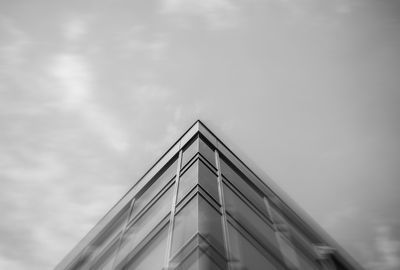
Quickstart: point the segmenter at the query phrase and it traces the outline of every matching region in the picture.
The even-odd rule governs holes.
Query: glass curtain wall
[[[101,269],[105,270],[118,269],[152,269],[156,270],[167,269],[190,270],[194,269],[249,270],[322,269],[313,250],[313,245],[306,235],[288,221],[268,195],[259,188],[227,157],[200,133],[197,133],[142,187],[90,245],[71,269]]]

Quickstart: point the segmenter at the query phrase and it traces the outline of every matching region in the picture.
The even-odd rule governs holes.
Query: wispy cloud
[[[60,95],[63,107],[69,110],[76,109],[80,110],[88,103],[91,95],[92,87],[92,75],[88,64],[82,56],[75,54],[58,54],[54,59],[49,68],[49,72],[55,77],[58,82],[58,86],[59,90],[55,89]]]
[[[55,56],[49,67],[49,73],[56,79],[55,92],[58,94],[60,102],[55,104],[68,111],[78,113],[89,127],[98,134],[114,149],[120,152],[126,151],[129,146],[129,141],[126,133],[115,118],[114,118],[102,107],[95,103],[92,93],[93,89],[93,73],[88,63],[82,55],[62,53]]]
[[[360,4],[360,0],[335,0],[327,2],[323,2],[311,0],[277,0],[276,3],[287,10],[291,15],[300,17],[313,15],[314,16],[320,16],[330,14],[346,14],[350,13]]]
[[[16,65],[21,64],[24,60],[24,53],[30,43],[30,39],[28,37],[25,32],[20,29],[14,24],[12,20],[4,16],[0,16],[0,37],[1,35],[0,44],[0,72],[11,71],[8,69],[13,69]]]
[[[73,42],[78,41],[88,32],[88,22],[82,18],[80,18],[74,17],[65,22],[62,26],[63,28],[63,34],[65,38],[69,41]]]
[[[343,224],[345,222],[350,220],[351,219],[355,219],[357,214],[359,213],[359,209],[355,206],[353,205],[349,205],[345,207],[344,207],[338,211],[331,213],[328,214],[323,225],[327,228],[332,229]]]
[[[81,170],[75,166],[60,151],[56,153],[48,150],[35,151],[27,147],[18,151],[14,146],[10,151],[2,152],[0,156],[2,167],[0,171],[2,195],[0,199],[0,208],[7,223],[0,223],[0,267],[6,267],[3,269],[27,269],[27,262],[31,263],[30,269],[35,269],[51,268],[55,262],[59,260],[75,242],[79,238],[88,231],[93,224],[110,205],[107,201],[89,199],[94,197],[99,198],[107,198],[114,197],[114,201],[122,191],[119,186],[114,183],[104,183],[100,185],[93,185],[93,182],[99,183],[102,179],[87,169]],[[76,177],[81,178],[81,189],[83,185],[91,186],[91,193],[87,194],[77,186],[75,181],[70,181]],[[81,160],[87,166],[91,165],[87,160]],[[25,260],[21,260],[20,254],[24,254]]]
[[[162,59],[166,52],[168,48],[169,44],[169,38],[167,33],[158,33],[148,36],[148,29],[143,26],[135,26],[135,27],[116,36],[116,40],[121,53],[125,56],[131,56],[137,54],[144,54],[152,60],[158,60]]]
[[[204,19],[210,28],[215,30],[227,28],[234,26],[238,24],[240,19],[239,14],[239,7],[229,0],[206,0],[202,1],[190,0],[164,0],[161,11],[167,14],[171,14],[175,16],[179,15],[182,16],[196,16]],[[189,26],[189,21],[182,18],[180,22],[183,27]]]
[[[4,257],[0,255],[0,269],[5,269],[22,270],[27,268],[25,268],[26,266],[19,260],[10,260],[8,257]]]
[[[400,269],[400,239],[397,239],[394,237],[390,226],[384,225],[380,225],[376,228],[375,247],[379,256],[377,261],[372,262],[367,265],[370,269],[393,270]]]

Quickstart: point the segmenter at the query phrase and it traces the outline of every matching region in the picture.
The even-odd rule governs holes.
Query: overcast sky
[[[169,0],[139,1],[108,0],[102,1],[35,1],[1,0],[0,7],[0,269],[15,270],[29,269],[34,270],[52,269],[180,135],[198,118],[265,172],[358,261],[369,270],[400,270],[400,107],[400,0]]]

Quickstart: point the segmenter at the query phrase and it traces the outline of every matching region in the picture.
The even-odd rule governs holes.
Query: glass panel
[[[160,175],[155,176],[153,180],[151,181],[150,185],[148,185],[144,188],[147,188],[135,201],[131,216],[131,220],[132,219],[155,197],[157,193],[161,191],[164,186],[171,180],[176,173],[177,167],[177,161],[175,160],[168,168],[164,169],[163,170],[162,174]]]
[[[126,224],[128,218],[128,214],[130,203],[130,201],[127,206],[123,208],[123,209],[109,224],[110,226],[100,233],[100,237],[97,238],[90,248],[91,252],[92,252],[91,257],[93,258],[97,256],[101,253],[108,249],[111,244],[116,241],[116,238],[119,238],[123,228]]]
[[[195,141],[191,142],[192,143],[188,146],[186,146],[183,152],[182,157],[182,164],[181,168],[183,168],[187,163],[194,155],[198,153],[199,149],[199,144],[198,137]]]
[[[292,269],[300,266],[299,265],[299,264],[296,252],[292,245],[289,241],[283,234],[278,232],[278,241],[280,246],[281,252],[284,258],[286,263],[290,269]]]
[[[202,140],[200,140],[199,143],[199,151],[205,159],[207,159],[210,163],[211,164],[215,167],[216,167],[215,160],[215,155],[214,150],[211,149],[208,144],[207,144]]]
[[[113,264],[115,259],[116,251],[118,245],[114,245],[112,250],[111,250],[105,254],[102,255],[97,262],[94,263],[90,268],[90,269],[103,270],[112,270],[113,268]]]
[[[221,269],[212,259],[201,250],[197,249],[187,257],[179,266],[174,269],[178,270],[216,270]]]
[[[180,178],[179,182],[178,195],[177,200],[179,202],[198,182],[198,162],[196,162],[192,164],[190,168],[183,173]]]
[[[272,270],[276,270],[281,269],[274,265],[271,258],[270,260],[265,256],[248,240],[230,224],[228,222],[228,231],[232,256],[233,260],[231,265],[233,270],[266,270],[264,269]]]
[[[123,237],[123,241],[118,255],[119,260],[123,259],[126,255],[134,249],[155,227],[170,211],[172,206],[172,202],[173,186],[171,186],[157,201],[126,231]]]
[[[173,235],[172,248],[171,254],[173,255],[188,242],[191,237],[198,232],[198,201],[197,196],[195,196],[176,214],[174,222],[175,222]]]
[[[198,160],[199,164],[198,166],[199,168],[199,183],[202,187],[204,189],[218,202],[220,202],[219,197],[218,190],[217,177],[203,162],[199,161]]]
[[[179,185],[178,196],[178,203],[196,184],[200,184],[202,188],[208,192],[218,203],[219,201],[217,179],[217,177],[202,161],[198,160],[192,164],[190,168],[183,173],[180,179]]]
[[[153,238],[149,244],[141,250],[139,254],[134,258],[132,263],[125,269],[132,270],[148,270],[150,269],[159,270],[163,269],[164,265],[164,261],[166,249],[168,230],[168,226],[165,226],[159,234],[154,238]]]
[[[223,239],[222,222],[221,215],[204,199],[199,195],[199,230],[201,234],[220,254],[225,255],[224,244]]]
[[[270,248],[272,243],[273,248],[277,248],[277,244],[275,234],[273,228],[262,220],[252,209],[248,206],[232,191],[224,183],[223,187],[226,209],[228,213],[232,216],[254,236],[260,242]]]
[[[245,198],[249,200],[257,209],[267,217],[269,217],[268,212],[265,205],[263,197],[255,190],[249,185],[250,182],[245,180],[237,173],[222,159],[220,159],[221,171],[224,176],[243,194]]]
[[[304,255],[300,253],[298,253],[299,257],[298,255],[299,262],[300,260],[301,269],[314,270],[319,270],[321,269],[315,260],[312,260]]]
[[[279,213],[278,210],[273,207],[271,209],[274,223],[276,227],[277,230],[284,236],[289,239],[291,236],[289,225],[288,221],[284,218],[284,216]]]
[[[290,229],[291,239],[300,245],[302,249],[306,250],[310,255],[313,254],[315,254],[314,249],[314,247],[310,240],[306,237],[306,235],[301,232],[296,228],[290,224],[289,225]]]

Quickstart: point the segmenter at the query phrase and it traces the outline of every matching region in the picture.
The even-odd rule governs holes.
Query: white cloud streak
[[[63,25],[63,32],[64,36],[68,41],[73,42],[79,41],[88,31],[88,25],[87,21],[80,18],[73,18],[69,20]]]
[[[377,233],[375,240],[375,246],[380,256],[380,260],[373,265],[375,269],[390,270],[395,270],[400,268],[400,239],[393,239],[391,229],[389,226],[382,225],[377,227],[376,233]]]
[[[168,14],[179,15],[185,16],[185,15],[202,17],[211,29],[216,30],[232,27],[237,25],[240,19],[238,15],[239,9],[232,1],[228,0],[205,0],[201,1],[191,0],[164,0],[161,11]],[[184,21],[180,21],[182,26],[187,27],[189,22],[185,19]]]
[[[0,34],[2,38],[0,41],[0,72],[8,72],[16,66],[22,63],[25,59],[23,55],[25,51],[30,43],[29,39],[25,32],[16,27],[12,20],[5,17],[0,17]]]
[[[93,73],[84,57],[77,54],[59,54],[54,59],[49,68],[49,72],[56,80],[56,92],[61,101],[60,105],[64,110],[79,113],[87,125],[94,131],[103,137],[104,141],[108,143],[112,148],[119,152],[125,152],[129,147],[129,141],[126,133],[116,120],[107,113],[105,109],[98,105],[94,102],[92,93],[93,83]]]

